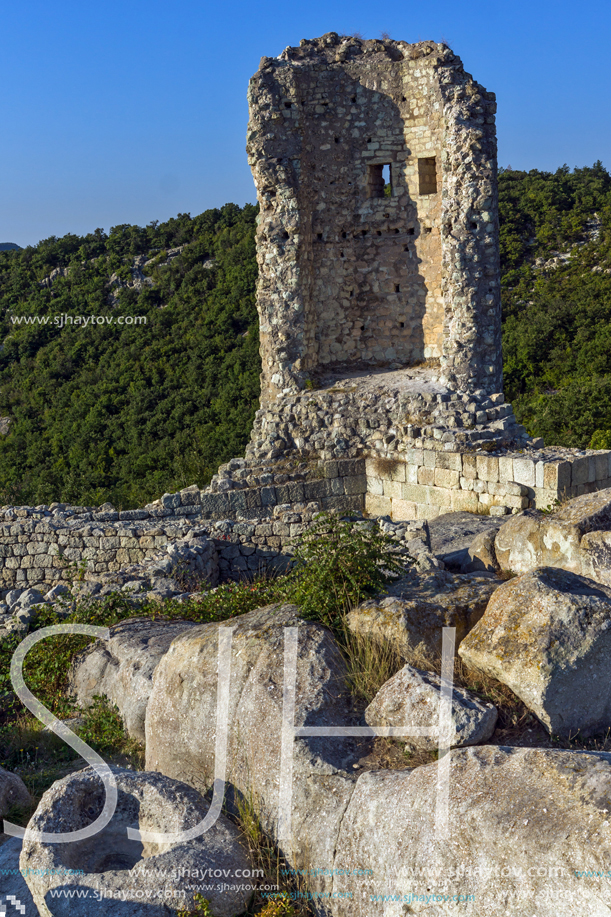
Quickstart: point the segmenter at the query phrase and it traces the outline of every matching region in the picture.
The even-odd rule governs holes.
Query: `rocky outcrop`
[[[365,721],[372,726],[405,727],[437,727],[439,722],[441,691],[441,679],[437,674],[421,671],[407,664],[388,681],[383,686],[365,711]],[[493,733],[497,718],[497,710],[493,705],[481,701],[466,690],[454,687],[452,697],[450,734],[442,737],[444,745],[454,747],[485,743]],[[409,736],[400,738],[408,748],[431,750],[438,749],[440,742],[438,736]]]
[[[174,638],[195,626],[193,622],[144,618],[131,618],[112,626],[108,641],[97,640],[74,659],[68,677],[68,692],[82,708],[92,704],[95,695],[103,695],[118,708],[129,736],[143,742],[145,737],[145,714],[152,686],[152,676],[159,661],[168,650]]]
[[[423,643],[427,651],[434,654],[441,653],[442,627],[455,627],[457,644],[463,639],[482,616],[491,597],[500,584],[499,579],[483,574],[454,575],[446,571],[436,571],[427,576],[409,576],[389,589],[390,595],[377,599],[368,600],[349,613],[346,620],[351,631],[391,645],[397,654],[409,660],[410,650]]]
[[[551,732],[563,736],[588,736],[607,729],[611,720],[611,589],[570,572],[552,568],[543,568],[505,582],[494,594],[483,617],[460,645],[458,652],[467,665],[482,670],[510,687]]]
[[[611,791],[611,755],[563,751],[485,746],[451,751],[447,834],[436,837],[436,812],[437,763],[410,770],[370,772],[360,777],[343,820],[334,861],[333,917],[392,917],[413,914],[447,917],[463,912],[495,917],[574,917],[587,914],[602,917],[609,912],[611,901],[607,876],[611,854],[611,828],[609,818]]]
[[[41,917],[98,917],[111,913],[120,917],[166,917],[178,907],[193,908],[195,891],[212,869],[226,876],[226,888],[220,891],[218,881],[208,883],[206,894],[214,917],[232,917],[245,909],[252,895],[250,882],[240,877],[251,876],[251,862],[237,828],[221,814],[210,830],[187,842],[169,841],[129,840],[126,828],[171,834],[189,830],[199,824],[206,816],[210,805],[192,788],[159,774],[133,772],[119,768],[112,768],[118,787],[118,803],[113,817],[105,829],[89,838],[71,843],[51,843],[25,837],[20,858],[20,866]],[[75,831],[91,823],[102,812],[105,796],[103,783],[91,767],[55,782],[44,795],[28,826],[34,830],[51,833]]]

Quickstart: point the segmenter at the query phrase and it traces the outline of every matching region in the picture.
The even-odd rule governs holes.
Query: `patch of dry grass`
[[[237,815],[236,821],[248,848],[254,869],[263,870],[263,876],[259,881],[262,886],[276,885],[277,889],[276,897],[270,897],[273,893],[264,894],[256,889],[247,913],[251,915],[257,915],[273,917],[283,915],[287,917],[315,917],[306,896],[307,886],[304,876],[298,874],[287,876],[289,864],[262,829],[258,813],[258,802],[252,789],[247,796],[239,793],[236,797]]]

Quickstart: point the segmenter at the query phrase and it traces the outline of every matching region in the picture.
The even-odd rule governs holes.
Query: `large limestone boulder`
[[[70,843],[51,843],[25,837],[19,863],[40,915],[44,917],[101,917],[110,913],[115,917],[168,917],[179,907],[194,907],[194,895],[198,885],[207,886],[204,896],[209,899],[214,917],[232,917],[245,909],[252,895],[251,883],[243,878],[251,876],[251,861],[236,826],[221,814],[212,829],[189,841],[156,843],[128,839],[127,828],[167,833],[190,830],[205,818],[209,805],[194,789],[159,774],[139,773],[113,767],[118,789],[117,809],[107,827],[90,838]],[[51,833],[75,831],[91,823],[101,813],[105,799],[104,784],[91,767],[56,781],[44,795],[28,827]],[[225,888],[220,892],[218,879],[210,882],[210,870],[220,870]]]
[[[0,767],[0,817],[6,816],[10,809],[14,806],[28,807],[32,801],[31,797],[25,785],[19,776]]]
[[[451,751],[447,835],[436,836],[437,763],[402,771],[371,771],[360,777],[343,820],[334,861],[333,917],[401,917],[412,914],[443,917],[464,913],[497,917],[607,917],[611,912],[611,886],[607,876],[611,859],[611,755],[550,750],[485,746]]]
[[[433,673],[421,671],[407,664],[387,682],[382,687],[365,711],[365,721],[372,726],[405,727],[438,727],[439,721],[441,690],[441,678]],[[481,701],[464,689],[454,687],[452,697],[450,734],[444,737],[445,744],[450,747],[480,744],[490,738],[496,725],[497,711],[494,705]],[[409,736],[400,738],[408,748],[432,750],[439,746],[439,738],[426,736]]]
[[[583,536],[589,532],[611,529],[611,488],[589,494],[571,500],[563,509],[551,514],[545,514],[532,510],[527,511],[512,518],[499,529],[495,541],[495,551],[497,560],[502,570],[518,574],[525,573],[542,566],[553,566],[579,573],[583,573],[580,546]]]
[[[484,671],[510,687],[553,734],[587,736],[607,729],[611,724],[611,588],[566,571],[555,568],[542,568],[506,582],[495,592],[483,617],[460,645],[458,652],[467,665]]]
[[[325,627],[300,620],[298,607],[290,605],[272,605],[230,620],[225,625],[233,627],[228,718],[227,783],[254,802],[265,830],[276,838],[278,833],[280,773],[285,674],[284,643],[285,628],[298,627],[298,647],[294,726],[327,727],[357,723],[352,714],[351,699],[345,687],[345,663],[333,638]],[[203,624],[178,636],[155,670],[146,719],[146,767],[181,780],[205,793],[214,779],[218,676],[217,671],[219,631],[217,624]],[[363,755],[354,739],[308,737],[296,739],[292,745],[292,836],[280,844],[296,868],[311,863],[328,863],[332,860],[339,824],[355,783],[353,764]],[[313,879],[314,887],[323,890],[330,880],[323,876]]]
[[[122,621],[110,628],[109,640],[97,640],[76,657],[69,672],[68,691],[83,708],[91,704],[95,695],[103,695],[118,707],[129,735],[144,742],[145,734],[144,724],[146,709],[152,685],[152,675],[159,661],[168,650],[174,638],[195,625],[191,622],[136,617]]]
[[[440,654],[443,626],[456,627],[456,643],[460,642],[482,616],[492,595],[502,583],[498,578],[484,574],[453,574],[446,571],[441,571],[428,575],[420,576],[413,574],[389,589],[390,595],[362,603],[346,617],[351,631],[391,645],[397,654],[407,659],[412,649],[422,643],[430,653]]]

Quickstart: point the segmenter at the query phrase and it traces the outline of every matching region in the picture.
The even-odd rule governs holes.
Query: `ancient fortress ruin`
[[[262,370],[262,399],[246,454],[221,467],[205,490],[194,485],[137,510],[64,506],[0,508],[0,569],[3,597],[33,586],[45,590],[68,578],[66,563],[87,563],[87,578],[98,581],[92,588],[136,587],[173,595],[178,586],[163,579],[180,563],[195,576],[236,578],[286,563],[294,539],[308,527],[319,510],[357,511],[391,519],[405,538],[426,541],[426,521],[457,510],[502,516],[611,486],[611,452],[550,449],[530,439],[503,398],[494,97],[465,73],[461,61],[444,44],[352,39],[331,33],[263,60],[249,87],[248,151],[260,203],[257,243]]]
[[[495,96],[476,83],[446,45],[341,38],[332,32],[317,41],[302,41],[299,48],[287,48],[277,59],[263,58],[249,89],[250,117],[247,146],[261,209],[257,236],[260,274],[259,297],[263,367],[263,403],[283,391],[300,389],[321,371],[413,365],[425,359],[440,360],[442,380],[454,388],[498,393],[502,386],[495,118]]]

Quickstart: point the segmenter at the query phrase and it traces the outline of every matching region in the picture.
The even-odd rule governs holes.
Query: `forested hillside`
[[[100,230],[85,237],[52,238],[20,252],[0,253],[0,414],[10,418],[9,434],[0,438],[0,503],[47,503],[58,500],[90,505],[109,500],[118,506],[131,507],[196,481],[204,484],[222,461],[242,452],[258,405],[259,379],[258,335],[254,295],[257,272],[254,247],[255,207],[228,205],[193,218],[187,215],[145,228],[127,225],[114,227],[108,236]],[[105,324],[83,324],[93,317],[103,317]],[[62,325],[62,314],[81,322]]]
[[[0,503],[46,503],[58,501],[131,507],[194,482],[204,485],[220,463],[243,452],[258,402],[260,369],[255,301],[256,266],[254,242],[256,207],[228,205],[193,218],[188,215],[142,228],[127,224],[81,237],[70,235],[18,251],[0,251]],[[520,419],[533,435],[542,435],[549,445],[611,447],[611,177],[599,162],[591,168],[551,172],[502,170],[499,178],[503,283],[505,391]]]
[[[505,392],[521,422],[535,436],[543,436],[547,445],[602,448],[611,447],[611,177],[600,162],[591,167],[571,171],[565,166],[554,173],[503,171],[499,177],[503,290]]]

